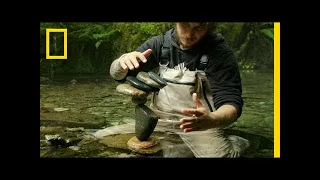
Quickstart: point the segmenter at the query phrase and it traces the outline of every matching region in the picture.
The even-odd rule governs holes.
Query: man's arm
[[[215,107],[217,110],[221,107],[225,105],[233,106],[236,110],[237,114],[237,118],[241,116],[243,103],[242,94],[242,84],[240,74],[238,67],[237,61],[232,50],[228,46],[224,44],[225,45],[218,46],[217,49],[218,53],[214,54],[211,61],[214,62],[210,66],[207,71],[210,85],[213,95],[213,99]]]
[[[161,40],[162,36],[156,36],[144,42],[141,46],[139,46],[135,51],[121,55],[119,58],[113,61],[110,67],[110,73],[111,77],[118,81],[122,82],[127,75],[131,75],[134,76],[140,71],[149,71],[158,66],[158,60],[157,62],[159,52],[161,49]],[[144,63],[139,63],[142,62]]]
[[[210,118],[215,124],[216,122],[215,126],[220,127],[226,127],[230,125],[236,121],[238,117],[238,111],[236,107],[232,105],[227,104],[220,106],[218,109],[210,114],[211,118]]]
[[[110,73],[111,77],[118,81],[123,80],[126,76],[128,72],[128,68],[124,69],[122,67],[120,64],[120,62],[121,58],[126,54],[123,55],[119,58],[113,61],[110,67]]]

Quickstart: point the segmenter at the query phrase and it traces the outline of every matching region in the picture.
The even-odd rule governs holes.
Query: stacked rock
[[[144,72],[142,71],[138,73],[136,77],[131,76],[127,76],[126,79],[127,82],[132,86],[147,93],[148,94],[151,92],[156,92],[160,90],[162,88],[167,85],[166,81],[164,80],[159,76],[153,72]],[[140,97],[134,96],[133,95],[132,100],[134,103],[139,105],[144,104],[147,102],[146,97]]]
[[[149,148],[155,145],[156,143],[155,139],[150,137],[154,130],[157,124],[158,120],[158,116],[148,107],[144,104],[147,102],[147,96],[152,92],[157,92],[162,88],[167,85],[167,82],[155,73],[150,71],[151,72],[146,72],[140,71],[136,77],[132,76],[127,76],[126,78],[127,84],[121,84],[117,86],[116,90],[121,93],[126,95],[130,95],[132,98],[132,102],[136,104],[135,113],[135,134],[136,136],[130,139],[127,144],[130,149],[137,151],[140,151],[137,149],[142,149]]]

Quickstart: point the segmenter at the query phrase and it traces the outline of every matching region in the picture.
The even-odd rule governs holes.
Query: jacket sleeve
[[[234,106],[237,110],[238,114],[238,117],[240,117],[242,113],[242,108],[244,103],[242,97],[242,86],[240,74],[237,61],[232,50],[226,43],[221,43],[223,44],[218,45],[214,53],[209,56],[209,63],[208,68],[206,71],[210,85],[213,95],[213,99],[214,105],[216,109],[225,104],[229,104]]]

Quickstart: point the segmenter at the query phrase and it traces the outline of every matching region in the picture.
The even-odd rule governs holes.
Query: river
[[[40,157],[108,157],[116,155],[123,155],[125,151],[112,149],[108,154],[108,147],[90,141],[90,136],[85,141],[83,137],[99,129],[124,124],[130,122],[134,122],[134,105],[131,101],[130,97],[120,94],[116,91],[116,87],[119,83],[111,79],[107,73],[96,75],[57,75],[51,80],[42,77],[40,84]],[[274,76],[273,71],[241,71],[243,90],[244,105],[242,116],[228,129],[231,133],[246,137],[252,142],[253,146],[248,152],[245,157],[273,157],[274,121]],[[68,148],[55,147],[49,146],[46,140],[46,135],[63,134],[69,134],[68,137],[78,138],[72,146]],[[91,145],[81,149],[79,143]],[[75,129],[80,127],[83,129]],[[95,140],[91,137],[92,141]]]

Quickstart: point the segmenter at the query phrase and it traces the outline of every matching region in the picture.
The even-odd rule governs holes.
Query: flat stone
[[[151,71],[149,71],[148,74],[149,77],[159,84],[163,86],[166,86],[167,84],[167,82],[157,74]]]
[[[133,151],[142,154],[152,154],[156,153],[161,150],[161,146],[159,145],[157,140],[155,137],[151,137],[147,140],[145,141],[141,141],[135,136],[131,138],[130,138],[128,142],[127,143],[128,148]]]
[[[155,88],[144,83],[137,79],[136,77],[132,76],[127,76],[126,79],[127,82],[131,84],[129,85],[131,85],[136,88],[146,92],[155,92],[160,90],[157,88]]]
[[[130,85],[131,84],[127,84],[123,83],[125,84],[120,84],[116,87],[116,91],[126,95],[129,95],[133,97],[141,97],[139,98],[147,97],[148,95],[148,93],[139,89],[136,88]]]
[[[150,78],[147,72],[140,71],[137,75],[138,76],[136,76],[138,80],[146,84],[155,88],[158,88],[159,89],[163,87],[163,86],[152,79]]]
[[[134,152],[143,155],[153,155],[151,156],[158,155],[155,153],[161,152],[163,148],[160,142],[164,140],[158,140],[157,138],[157,134],[156,134],[148,139],[148,141],[139,141],[134,134],[135,133],[129,133],[127,134],[117,134],[109,135],[102,137],[99,141],[99,143],[101,143],[105,145],[110,148],[115,148],[129,151],[126,153]],[[111,153],[110,155],[106,155],[110,157]]]
[[[117,134],[111,134],[105,135],[99,138],[99,142],[105,145],[110,148],[114,148],[128,151],[127,153],[133,152],[137,152],[138,154],[145,155],[150,155],[153,157],[168,157],[172,158],[181,157],[192,157],[193,155],[192,151],[191,151],[178,134],[170,133],[168,132],[154,131],[151,137],[146,141],[139,141],[142,142],[149,142],[150,139],[156,139],[156,144],[153,146],[141,146],[141,144],[132,145],[128,145],[130,138],[133,142],[133,137],[136,137],[134,133],[124,133],[114,132]],[[149,147],[147,148],[141,148],[137,151],[132,148],[128,148],[133,146],[144,147]],[[105,155],[110,156],[111,155]]]

